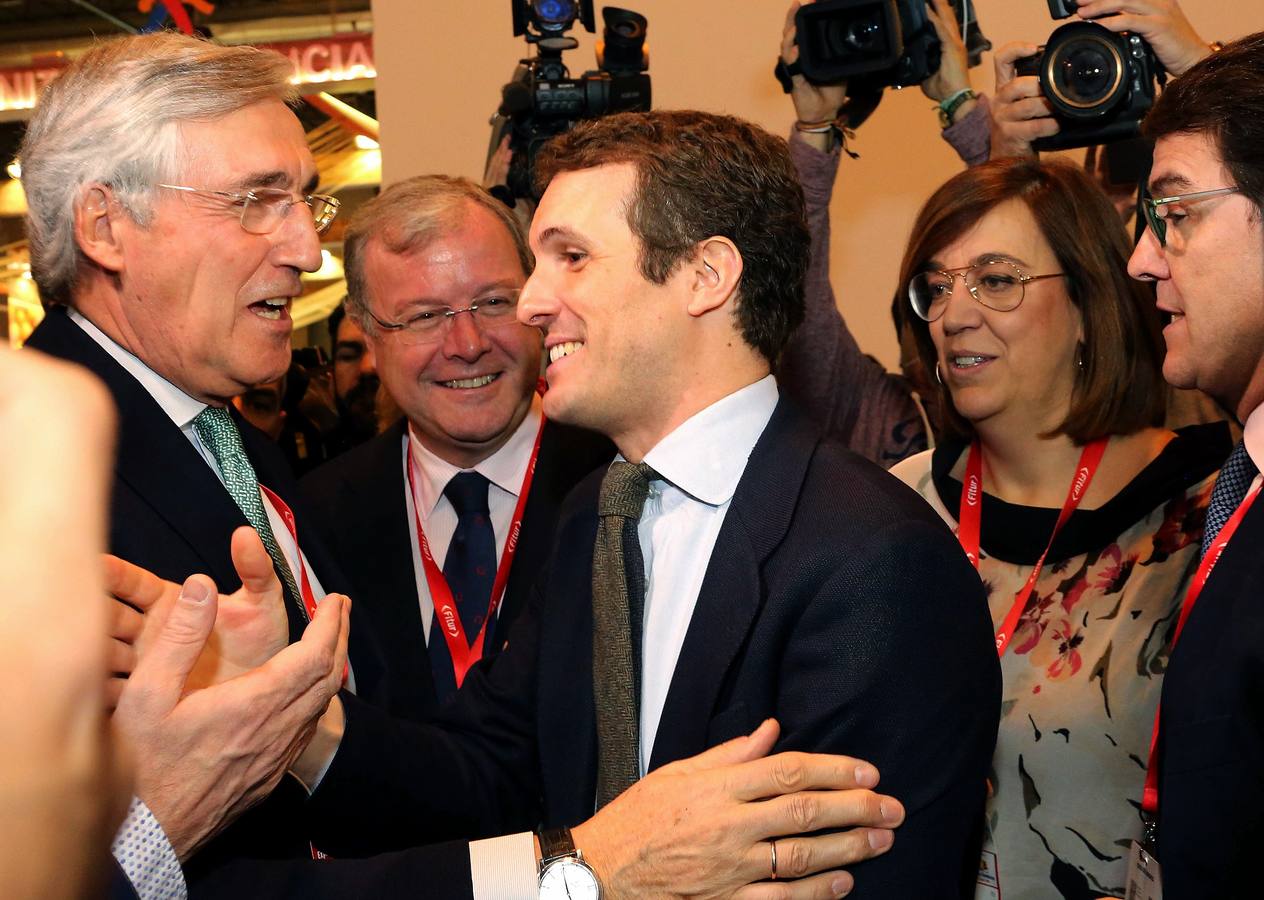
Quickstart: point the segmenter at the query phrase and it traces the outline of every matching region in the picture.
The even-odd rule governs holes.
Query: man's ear
[[[124,267],[124,256],[121,244],[121,217],[125,216],[122,207],[114,197],[111,188],[98,182],[82,187],[74,208],[74,227],[76,241],[82,253],[107,272],[117,273]]]
[[[743,269],[743,262],[740,252],[729,238],[715,236],[702,241],[694,258],[688,265],[694,274],[688,311],[691,316],[701,316],[723,306],[736,295]]]

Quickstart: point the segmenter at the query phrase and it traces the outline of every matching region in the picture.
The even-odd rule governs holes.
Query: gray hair
[[[84,185],[98,182],[111,187],[115,197],[138,224],[149,224],[151,190],[156,183],[176,177],[180,153],[179,125],[184,122],[212,121],[264,100],[292,101],[296,94],[289,80],[292,66],[279,54],[250,47],[226,47],[172,32],[100,41],[60,75],[42,93],[19,152],[28,207],[27,223],[32,273],[44,302],[69,303],[82,256],[74,235],[75,208]]]
[[[347,292],[346,304],[348,311],[367,332],[375,325],[368,313],[363,255],[370,240],[378,240],[392,253],[404,253],[424,246],[446,231],[458,227],[467,217],[469,204],[484,208],[502,222],[513,240],[524,274],[529,275],[534,267],[534,258],[529,249],[522,225],[511,210],[470,179],[441,175],[417,176],[395,184],[358,210],[345,231],[343,253]]]

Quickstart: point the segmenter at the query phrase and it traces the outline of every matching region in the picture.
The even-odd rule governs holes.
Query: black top
[[[1221,466],[1233,447],[1227,421],[1182,427],[1156,458],[1111,499],[1097,509],[1077,509],[1059,532],[1047,558],[1050,562],[1077,556],[1107,545],[1166,499],[1182,494]],[[980,545],[990,556],[1020,565],[1034,565],[1044,551],[1061,509],[1013,505],[984,491],[982,507]],[[932,453],[931,472],[934,486],[945,509],[958,522],[962,482],[949,474],[969,444],[959,440],[939,444]]]

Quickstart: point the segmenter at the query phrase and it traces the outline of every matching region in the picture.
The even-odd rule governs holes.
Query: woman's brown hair
[[[1082,371],[1076,381],[1067,417],[1051,434],[1066,434],[1079,445],[1112,434],[1128,434],[1163,423],[1167,391],[1161,373],[1164,350],[1160,319],[1150,287],[1129,278],[1126,269],[1131,247],[1113,204],[1084,170],[1071,164],[1023,158],[993,160],[952,177],[932,195],[918,214],[900,270],[901,285],[905,285],[944,249],[966,233],[997,206],[1012,199],[1022,199],[1058,259],[1070,299],[1080,313],[1083,325]],[[946,385],[936,384],[943,413],[940,424],[944,437],[970,438],[973,426],[956,412]],[[938,360],[927,323],[914,315],[904,317],[914,334],[920,358],[927,372],[934,372]]]

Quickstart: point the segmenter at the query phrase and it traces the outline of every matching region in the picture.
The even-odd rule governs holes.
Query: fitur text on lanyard
[[[1099,438],[1084,447],[1071,482],[1066,499],[1046,546],[995,635],[995,640],[998,657],[1004,654],[1012,639],[1040,573],[1044,562],[1058,534],[1086,494],[1106,449],[1108,438]],[[972,564],[977,569],[979,565],[982,495],[982,454],[980,444],[976,439],[972,444],[968,455],[958,517],[959,521],[958,538]]]
[[[416,483],[414,454],[409,449],[407,469],[409,488],[414,501],[414,514],[421,558],[434,611],[433,629],[436,625],[443,634],[453,664],[456,684],[459,689],[469,668],[482,657],[486,631],[494,618],[506,587],[509,572],[515,555],[525,507],[536,465],[545,422],[542,416],[509,529],[508,535],[493,584],[487,615],[473,642],[468,640],[450,588],[440,566],[434,560],[421,521]]]
[[[1183,601],[1169,651],[1169,658],[1196,602],[1220,557],[1260,492],[1262,486],[1256,485],[1238,506],[1234,513],[1221,529],[1197,568]],[[1156,709],[1143,794],[1142,807],[1152,823],[1157,815],[1159,799],[1157,753],[1160,722],[1160,710]]]

